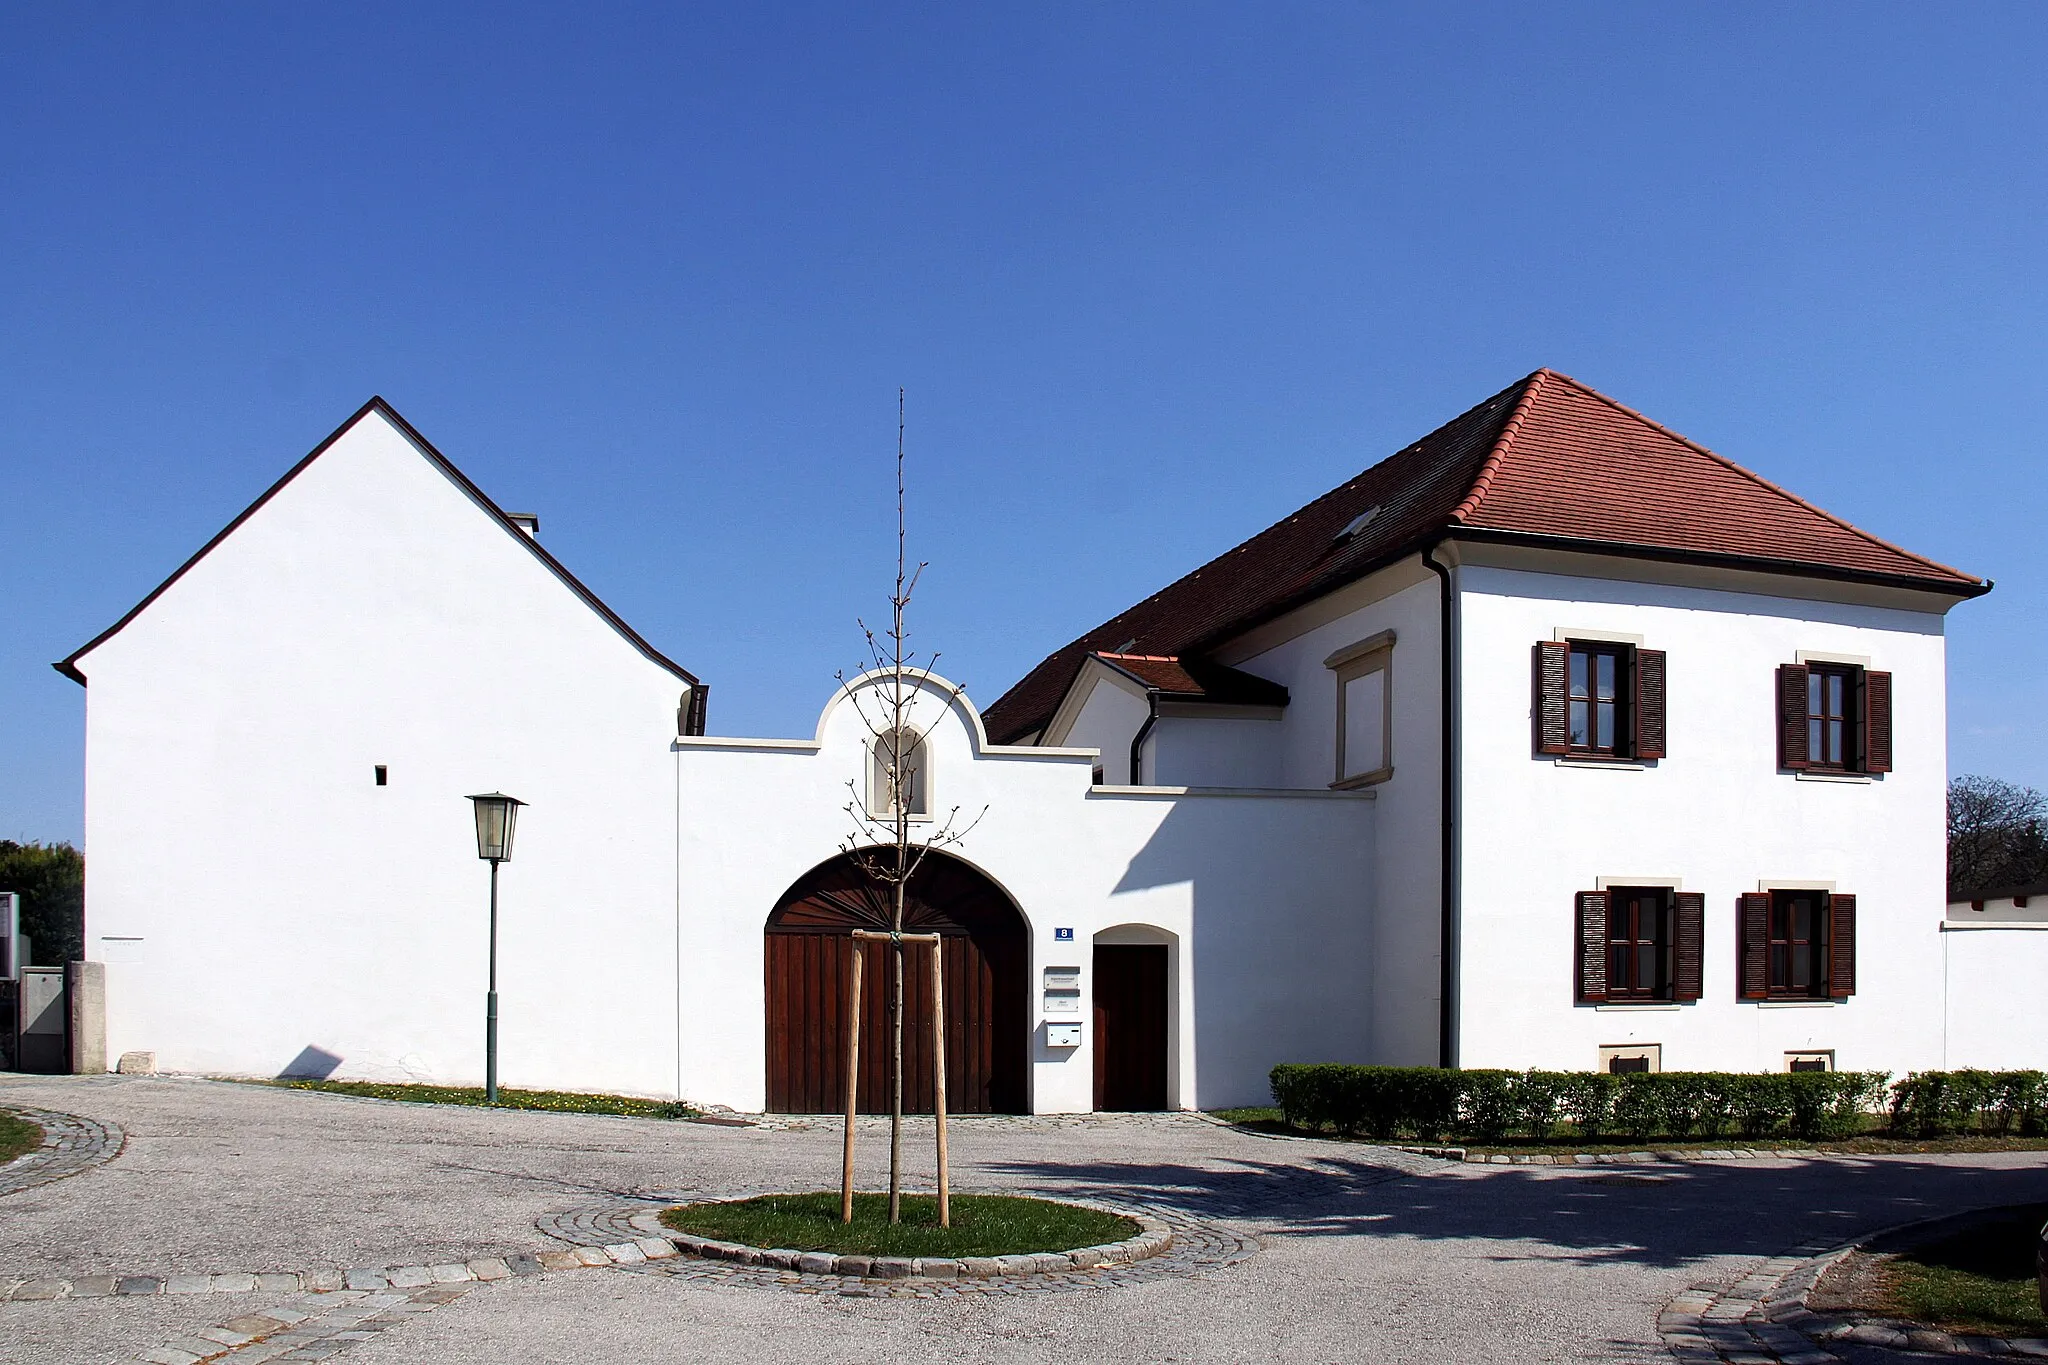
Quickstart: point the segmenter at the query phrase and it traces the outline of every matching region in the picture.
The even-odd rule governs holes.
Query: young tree
[[[1947,800],[1948,880],[1952,896],[2008,885],[2025,885],[2048,879],[2048,800],[2037,790],[1982,775],[1964,775],[1950,781]]]
[[[899,388],[899,438],[896,459],[897,560],[889,625],[879,634],[859,619],[870,662],[861,677],[876,680],[866,689],[840,674],[840,684],[869,734],[869,796],[864,800],[857,780],[849,780],[850,800],[845,808],[855,827],[841,847],[872,879],[888,888],[891,902],[889,987],[891,1124],[888,1216],[892,1225],[901,1219],[901,1154],[904,1083],[903,1064],[905,947],[903,939],[908,885],[931,851],[959,843],[981,818],[979,813],[962,826],[958,805],[936,822],[925,812],[924,743],[917,726],[917,698],[929,690],[937,653],[918,663],[916,651],[907,648],[906,612],[926,563],[909,568],[906,554],[905,505],[904,392]],[[848,1027],[858,1031],[862,1022],[854,1017]],[[943,1113],[939,1141],[944,1150]]]

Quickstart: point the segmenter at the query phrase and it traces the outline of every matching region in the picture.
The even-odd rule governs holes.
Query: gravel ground
[[[955,1177],[962,1183],[1155,1201],[1262,1238],[1265,1250],[1236,1266],[1124,1288],[914,1303],[805,1297],[770,1287],[692,1284],[649,1270],[592,1270],[489,1285],[346,1350],[346,1361],[497,1361],[936,1358],[984,1361],[1554,1361],[1643,1360],[1657,1356],[1656,1311],[1685,1286],[1818,1236],[1836,1239],[1961,1208],[2048,1198],[2048,1154],[1777,1160],[1593,1169],[1452,1166],[1363,1146],[1268,1139],[1182,1118],[1095,1121],[965,1120],[955,1126]],[[832,1184],[838,1166],[835,1128],[770,1131],[612,1118],[416,1106],[185,1079],[0,1078],[0,1099],[112,1120],[128,1130],[128,1148],[108,1165],[0,1201],[0,1275],[288,1270],[449,1260],[543,1247],[536,1217],[621,1196]],[[145,1315],[192,1312],[165,1299],[144,1307],[108,1301],[7,1305],[0,1356],[9,1361],[125,1359],[155,1325]],[[864,1184],[880,1183],[885,1144],[872,1124],[863,1145]],[[258,1295],[217,1295],[200,1315],[212,1321],[246,1310]]]

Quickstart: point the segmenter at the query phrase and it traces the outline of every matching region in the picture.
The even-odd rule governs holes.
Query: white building
[[[1062,1110],[1259,1103],[1277,1061],[1746,1070],[1817,1064],[1896,1070],[1937,1066],[1967,1000],[1943,974],[1944,612],[1989,585],[1870,537],[1562,376],[1541,370],[1051,656],[984,713],[943,679],[918,684],[924,807],[981,821],[922,875],[910,927],[945,934],[948,1076],[955,1109]],[[839,1108],[850,927],[883,927],[877,893],[838,854],[873,768],[858,702],[832,689],[810,740],[707,737],[703,686],[633,633],[388,407],[375,399],[124,619],[58,667],[89,685],[87,937],[108,964],[109,1051],[152,1048],[168,1069],[477,1081],[482,1069],[483,869],[466,858],[469,792],[500,788],[533,803],[508,872],[500,967],[504,1083],[680,1096],[742,1108]],[[880,1072],[863,1068],[864,1103],[880,1104]]]

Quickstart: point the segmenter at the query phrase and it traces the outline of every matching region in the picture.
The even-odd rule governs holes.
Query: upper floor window
[[[872,745],[869,796],[869,812],[878,819],[894,819],[900,811],[915,818],[929,815],[929,790],[926,747],[919,733],[908,726],[887,731],[876,737]]]
[[[1336,677],[1335,787],[1359,787],[1383,781],[1392,775],[1391,734],[1391,657],[1395,634],[1387,630],[1331,654],[1325,661]]]
[[[1543,641],[1536,646],[1534,716],[1537,753],[1598,759],[1657,759],[1665,756],[1665,653],[1627,642],[1576,638],[1562,641]]]
[[[1887,773],[1892,767],[1892,674],[1873,670],[1856,663],[1809,659],[1804,662],[1779,667],[1777,681],[1779,763],[1784,769],[1855,773]]]
[[[1753,999],[1820,999],[1848,997],[1855,989],[1856,896],[1818,889],[1790,888],[1742,895],[1740,906],[1741,996]]]

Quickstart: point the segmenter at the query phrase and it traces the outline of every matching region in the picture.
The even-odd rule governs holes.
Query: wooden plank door
[[[1097,945],[1094,951],[1095,1107],[1098,1111],[1155,1111],[1167,1108],[1168,1020],[1168,949],[1163,945]]]

